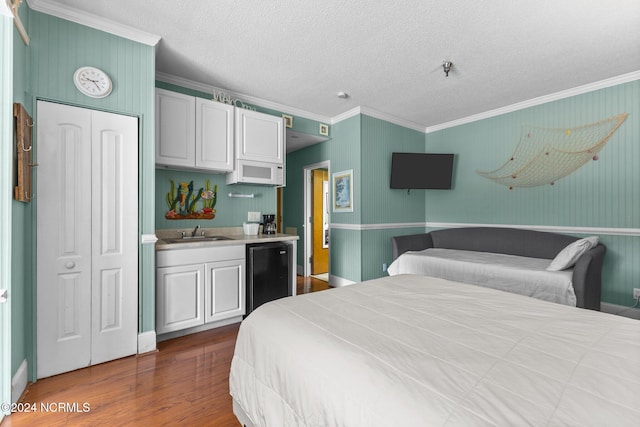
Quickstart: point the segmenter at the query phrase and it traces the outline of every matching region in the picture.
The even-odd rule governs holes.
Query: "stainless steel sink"
[[[202,242],[217,241],[228,240],[232,240],[231,238],[224,236],[184,236],[177,238],[172,238],[162,239],[167,243],[183,243]]]

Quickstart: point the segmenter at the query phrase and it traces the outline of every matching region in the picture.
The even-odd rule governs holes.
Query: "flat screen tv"
[[[451,189],[454,154],[424,153],[414,153],[394,152],[392,156],[390,188],[395,189]]]

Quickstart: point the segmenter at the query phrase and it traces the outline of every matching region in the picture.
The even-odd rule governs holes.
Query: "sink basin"
[[[163,239],[166,243],[180,243],[201,242],[217,241],[228,240],[232,240],[231,238],[224,236],[182,236],[184,237]]]

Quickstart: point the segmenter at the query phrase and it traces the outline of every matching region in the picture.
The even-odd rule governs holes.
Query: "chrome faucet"
[[[198,225],[196,225],[196,226],[192,232],[191,235],[191,237],[195,237],[196,235],[197,230],[201,227]]]

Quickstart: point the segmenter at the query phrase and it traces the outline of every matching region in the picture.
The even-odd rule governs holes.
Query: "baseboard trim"
[[[609,303],[601,302],[601,312],[627,317],[633,319],[640,320],[640,308],[633,308]]]
[[[13,376],[11,384],[11,395],[12,403],[17,403],[25,390],[28,382],[28,366],[26,358],[20,365],[15,375]]]
[[[191,334],[208,330],[220,327],[242,322],[244,316],[237,316],[231,318],[218,321],[194,327],[184,329],[176,331],[169,332],[157,335],[157,341],[160,342],[167,340]]]
[[[148,331],[144,332],[138,334],[138,354],[140,354],[155,351],[156,349],[156,331]]]
[[[329,285],[332,287],[341,287],[351,285],[356,283],[356,282],[334,275],[330,274],[329,279]]]

